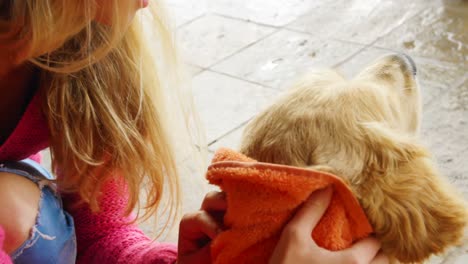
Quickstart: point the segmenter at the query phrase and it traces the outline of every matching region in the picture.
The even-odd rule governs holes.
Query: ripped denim
[[[68,213],[64,211],[60,197],[56,193],[55,188],[55,184],[47,180],[53,179],[51,174],[39,164],[31,160],[27,159],[19,162],[8,162],[0,163],[0,172],[6,172],[22,176],[36,183],[41,190],[41,196],[39,204],[39,211],[36,219],[36,223],[32,229],[29,239],[22,244],[19,248],[10,255],[14,264],[50,264],[68,264],[75,263],[76,257],[76,239],[73,219]]]

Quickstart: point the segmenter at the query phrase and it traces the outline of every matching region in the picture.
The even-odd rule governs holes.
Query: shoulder
[[[40,191],[36,184],[29,180],[21,176],[15,174],[0,172],[0,226],[2,226],[5,232],[5,239],[4,250],[8,253],[12,252],[28,239],[32,227],[34,226],[38,212],[40,196]]]

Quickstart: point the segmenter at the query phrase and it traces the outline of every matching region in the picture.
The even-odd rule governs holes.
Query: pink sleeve
[[[3,249],[3,245],[5,237],[4,231],[2,227],[0,225],[0,264],[12,264],[11,258],[9,256]]]
[[[130,263],[141,264],[146,263],[159,264],[176,263],[177,251],[176,245],[172,244],[160,243],[153,241],[149,238],[134,224],[128,224],[133,219],[132,216],[126,217],[124,215],[125,208],[128,201],[128,196],[123,193],[119,187],[123,185],[114,180],[106,184],[103,188],[102,196],[100,200],[100,212],[95,214],[90,211],[89,207],[85,205],[77,206],[68,206],[67,211],[74,217],[77,239],[78,252],[77,263],[83,263],[90,264],[94,263],[105,264]],[[63,197],[65,205],[71,205],[78,200],[76,194]]]
[[[39,152],[37,153],[32,155],[27,158],[31,159],[36,162],[40,164],[42,160],[42,156],[41,152]]]

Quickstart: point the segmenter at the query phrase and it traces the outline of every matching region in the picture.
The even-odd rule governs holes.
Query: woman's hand
[[[350,248],[340,251],[333,252],[325,249],[318,246],[311,237],[311,233],[322,217],[329,205],[332,195],[332,189],[328,188],[313,193],[285,228],[270,260],[270,264],[300,264],[304,263],[311,264],[317,263],[326,264],[344,264],[348,263],[377,264],[386,264],[390,262],[384,254],[379,254],[380,246],[379,242],[373,238],[367,238],[360,241],[355,244]]]
[[[206,195],[200,210],[196,212],[185,215],[180,223],[179,230],[178,253],[178,264],[205,263],[211,263],[210,245],[212,240],[222,231],[222,221],[226,208],[226,202],[224,193],[220,192],[211,192]]]

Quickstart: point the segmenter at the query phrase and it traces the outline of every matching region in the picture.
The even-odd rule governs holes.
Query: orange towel
[[[349,247],[354,241],[367,236],[373,231],[363,211],[358,202],[344,182],[336,176],[316,171],[288,166],[257,162],[241,154],[228,149],[220,149],[214,156],[212,165],[208,168],[207,177],[210,183],[217,185],[226,193],[228,207],[223,221],[228,230],[222,232],[213,242],[211,250],[213,263],[218,264],[234,263],[239,264],[260,263],[267,263],[278,241],[283,228],[303,202],[315,191],[330,185],[334,185],[334,192],[331,203],[324,216],[311,234],[318,245],[329,250],[339,250]]]

